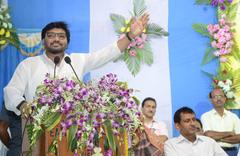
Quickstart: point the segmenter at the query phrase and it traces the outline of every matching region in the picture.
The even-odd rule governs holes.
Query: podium
[[[73,156],[74,154],[69,148],[68,146],[67,137],[65,136],[62,137],[60,141],[58,138],[57,144],[58,148],[57,147],[56,153],[52,153],[48,151],[50,146],[52,143],[57,134],[61,133],[60,132],[60,124],[59,124],[50,131],[45,131],[41,136],[39,140],[35,146],[33,150],[33,156]],[[128,144],[126,148],[126,146],[124,143],[124,138],[129,137],[125,135],[127,134],[121,134],[114,139],[116,139],[117,147],[117,153],[112,155],[115,156],[126,156],[128,152]],[[25,156],[29,150],[29,144],[27,139],[25,135],[24,139],[23,148],[23,155]],[[104,145],[105,139],[107,139],[105,135],[99,139],[99,144],[102,153],[106,152],[104,149]],[[86,151],[78,151],[78,154],[81,156],[90,156],[95,153],[89,151],[85,150]]]

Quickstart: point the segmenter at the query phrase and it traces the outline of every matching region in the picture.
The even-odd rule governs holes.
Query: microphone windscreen
[[[71,60],[70,57],[66,56],[64,59],[67,64],[71,64]]]
[[[55,56],[57,57],[54,57],[54,64],[57,65],[60,61],[60,57],[59,56]]]

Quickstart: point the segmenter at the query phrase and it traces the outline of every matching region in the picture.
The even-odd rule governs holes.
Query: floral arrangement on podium
[[[168,32],[166,31],[156,23],[148,23],[146,28],[141,35],[135,37],[128,46],[123,55],[120,59],[125,61],[126,64],[130,72],[135,76],[140,70],[141,64],[147,63],[145,64],[150,65],[153,63],[153,55],[150,43],[150,39],[153,37],[159,37],[168,36]],[[131,19],[141,17],[146,11],[147,7],[144,0],[133,0],[133,11],[130,19],[125,19],[125,17],[121,15],[113,13],[110,16],[111,20],[112,20],[115,31],[118,35],[121,39],[126,33],[130,31],[130,23]]]
[[[56,152],[57,148],[56,142],[64,136],[67,136],[68,146],[66,148],[70,149],[74,154],[76,156],[83,151],[87,151],[91,153],[91,155],[102,155],[110,152],[114,155],[117,155],[117,150],[119,143],[124,145],[126,154],[128,151],[128,134],[130,138],[141,125],[140,118],[140,113],[138,109],[138,105],[139,103],[136,97],[132,96],[134,90],[128,88],[127,83],[118,81],[117,76],[111,73],[104,76],[98,81],[90,81],[89,83],[85,84],[78,81],[70,80],[64,78],[58,79],[49,78],[49,74],[47,74],[43,84],[38,87],[36,91],[36,97],[32,104],[33,106],[32,122],[27,126],[28,136],[30,144],[30,150],[32,150],[37,141],[44,131],[49,131],[54,128],[57,124],[60,124],[61,130],[58,136],[53,141],[49,148],[49,152]],[[104,134],[105,136],[104,146],[105,152],[104,154],[99,147],[99,140]],[[119,134],[125,134],[120,138],[124,141],[118,142]]]

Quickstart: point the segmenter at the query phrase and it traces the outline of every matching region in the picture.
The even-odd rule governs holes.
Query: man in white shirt
[[[132,39],[141,34],[146,26],[149,19],[147,14],[142,15],[139,19],[131,21],[130,32],[126,33],[125,37],[121,38],[116,42],[110,45],[105,48],[94,53],[83,54],[77,53],[79,54],[73,53],[69,55],[65,53],[65,51],[70,41],[70,32],[67,26],[64,22],[53,22],[46,25],[42,30],[41,36],[45,50],[44,54],[39,56],[33,57],[28,58],[21,62],[16,69],[9,83],[4,89],[4,96],[5,104],[7,109],[14,112],[17,115],[29,116],[31,113],[31,106],[29,103],[33,101],[35,95],[35,91],[37,87],[42,83],[45,78],[46,73],[50,74],[51,77],[53,77],[56,70],[56,76],[60,78],[65,77],[72,79],[75,75],[69,64],[64,61],[65,56],[69,56],[72,66],[76,70],[76,74],[79,79],[82,79],[82,75],[87,72],[103,65],[108,62],[113,60],[117,58],[121,55],[121,51],[125,50]],[[20,150],[19,153],[13,153],[7,155],[11,156],[16,156],[20,155]],[[11,144],[10,146],[10,152],[11,150]]]
[[[225,150],[229,156],[236,156],[238,151],[237,147],[238,146],[234,144],[237,137],[237,134],[240,134],[240,122],[238,116],[233,113],[223,108],[226,101],[226,97],[224,93],[221,89],[217,88],[215,88],[209,95],[213,108],[211,111],[205,113],[201,116],[201,120],[203,125],[204,134],[212,138],[218,142],[221,147]]]
[[[156,112],[157,104],[155,99],[151,97],[148,97],[144,99],[142,103],[142,113],[144,117],[144,126],[148,128],[154,133],[158,136],[161,136],[158,138],[161,138],[164,143],[167,140],[168,136],[168,132],[167,127],[165,123],[161,121],[156,121],[154,118]]]
[[[163,154],[163,147],[164,143],[168,138],[168,132],[167,127],[165,123],[161,121],[156,121],[154,118],[156,111],[157,104],[155,99],[151,97],[148,97],[144,99],[142,103],[142,108],[143,122],[145,130],[141,139],[140,140],[139,145],[138,145],[136,150],[135,151],[135,155],[147,155],[151,156],[155,155],[160,156]]]
[[[182,107],[175,112],[174,117],[174,121],[176,129],[180,132],[180,136],[170,139],[165,142],[164,151],[164,156],[227,156],[227,155],[224,151],[216,142],[216,141],[208,137],[196,134],[197,129],[196,128],[196,119],[195,114],[191,108],[186,107]]]

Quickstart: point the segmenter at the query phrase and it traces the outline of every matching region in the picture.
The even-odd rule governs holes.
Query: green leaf
[[[57,140],[58,142],[58,137],[57,136],[59,135],[56,135],[49,147],[48,150],[48,152],[52,153],[56,153],[57,149],[57,142],[58,144]]]
[[[109,146],[110,146],[113,152],[114,155],[116,152],[116,143],[114,137],[114,135],[112,129],[111,123],[109,119],[107,119],[104,123],[104,125],[105,131]]]
[[[114,28],[117,33],[121,33],[120,30],[122,27],[125,27],[125,18],[121,15],[115,14],[111,13],[113,14],[110,14],[110,17],[113,23]]]
[[[202,24],[201,23],[197,24],[193,24],[192,27],[195,31],[203,35],[204,36],[210,37],[210,35],[207,29],[207,25],[206,24]]]
[[[232,52],[231,53],[234,58],[240,60],[240,56],[239,49],[237,45],[237,43],[234,39],[234,45],[232,47]]]
[[[75,148],[74,138],[75,138],[77,132],[78,126],[76,125],[72,125],[67,131],[67,140],[69,147],[67,148],[69,148],[73,151]]]
[[[76,148],[77,150],[77,139],[75,138],[71,141],[70,148],[70,150],[73,152]]]
[[[47,118],[44,122],[43,120],[43,124],[47,131],[49,131],[53,129],[61,120],[62,114],[58,112],[54,112],[56,113],[53,113],[47,117]]]
[[[131,73],[135,76],[140,70],[141,63],[142,61],[140,56],[141,55],[137,53],[136,57],[131,56],[130,57],[129,52],[124,52],[124,61],[125,61],[127,66]]]
[[[203,4],[204,5],[210,5],[211,4],[211,0],[196,0],[195,3],[195,4],[199,5]]]
[[[211,79],[213,79],[215,75],[208,72],[202,70],[203,73]]]
[[[133,3],[134,9],[133,7],[134,16],[139,17],[143,15],[147,8],[147,7],[144,0],[134,0]]]
[[[158,25],[154,23],[150,23],[147,25],[146,32],[147,34],[152,35],[161,36],[159,37],[163,36],[167,36],[170,34],[163,29],[163,28]]]
[[[234,4],[226,6],[228,7],[227,10],[228,10],[227,14],[228,20],[233,21],[234,21],[237,15],[238,9],[238,7],[239,3],[236,3]]]
[[[144,44],[144,48],[142,49],[137,49],[137,53],[139,54],[141,58],[140,60],[142,60],[142,62],[147,64],[150,65],[153,63],[153,54],[151,49],[150,44],[151,43],[147,42]]]
[[[210,47],[209,46],[206,50],[201,64],[202,66],[208,63],[214,59],[215,58],[217,57],[214,55],[213,54],[214,49]]]

